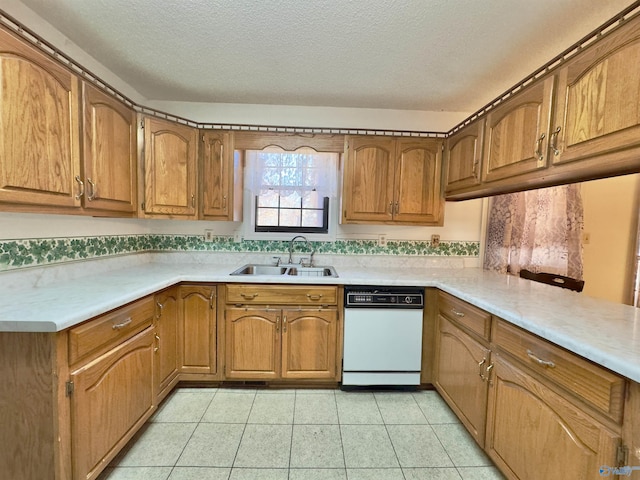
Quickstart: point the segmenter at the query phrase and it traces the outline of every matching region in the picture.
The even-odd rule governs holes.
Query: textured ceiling
[[[378,108],[412,110],[473,112],[630,4],[627,0],[228,0],[21,0],[27,6],[150,100]]]

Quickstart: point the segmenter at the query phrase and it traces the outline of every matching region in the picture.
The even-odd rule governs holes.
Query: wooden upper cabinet
[[[79,139],[79,82],[76,76],[59,64],[0,27],[0,203],[39,205],[58,207],[80,207],[81,201]]]
[[[364,136],[347,138],[347,157],[344,165],[342,223],[442,224],[442,198],[440,190],[441,162],[442,141],[430,139],[412,139],[384,137]]]
[[[640,168],[640,81],[640,22],[637,18],[597,43],[592,45],[561,68],[558,73],[558,100],[552,131],[560,130],[552,135],[550,152],[554,164],[562,164],[588,158],[590,163],[580,162],[579,168],[588,168],[591,173],[597,174],[603,171],[614,173],[618,170],[622,173]]]
[[[445,192],[452,192],[480,184],[480,173],[482,166],[483,142],[485,119],[483,118],[472,122],[454,134],[447,139],[445,150],[446,174]]]
[[[431,139],[421,140],[400,138],[396,142],[396,156],[393,218],[395,222],[402,223],[431,224],[441,224],[443,203],[440,189],[442,141]]]
[[[145,117],[144,122],[144,134],[145,142],[144,153],[145,175],[145,213],[196,218],[197,137],[198,133],[197,129],[184,125],[174,123],[167,120]]]
[[[84,113],[84,170],[85,194],[83,198],[83,208],[128,213],[136,212],[137,194],[137,185],[136,118],[134,110],[84,82],[83,87]]]
[[[203,157],[201,173],[202,191],[202,218],[213,220],[234,220],[234,155],[230,132],[215,132],[206,132],[202,134],[203,146]]]
[[[547,149],[549,134],[551,107],[553,96],[554,77],[551,76],[537,82],[489,112],[486,118],[484,149],[484,163],[482,180],[488,182],[512,177],[548,167]]]
[[[395,158],[395,139],[386,137],[362,136],[347,138],[347,156],[344,169],[343,190],[343,222],[380,222],[391,221],[393,217],[394,184]]]

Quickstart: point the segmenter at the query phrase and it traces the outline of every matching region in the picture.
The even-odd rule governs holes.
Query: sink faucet
[[[289,245],[289,254],[288,263],[291,264],[293,263],[293,257],[292,259],[294,242],[298,239],[303,240],[306,244],[310,251],[310,261],[309,265],[313,267],[314,257],[315,251],[306,237],[299,235],[292,238]],[[302,264],[302,258],[300,262]]]

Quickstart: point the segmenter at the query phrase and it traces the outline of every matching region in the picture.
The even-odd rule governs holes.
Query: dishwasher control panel
[[[361,307],[366,308],[424,308],[424,289],[417,287],[384,287],[350,286],[345,288],[345,308]]]

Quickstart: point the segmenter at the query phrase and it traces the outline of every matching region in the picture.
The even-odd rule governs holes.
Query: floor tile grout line
[[[233,470],[242,441],[248,424],[248,420],[254,405],[257,394],[258,393],[254,392],[253,400],[246,419],[240,439],[232,462],[231,461],[231,466],[228,479],[229,480],[231,477]]]
[[[406,480],[406,477],[403,470],[402,471],[402,466],[395,447],[391,438],[391,436],[388,430],[386,422],[378,404],[378,400],[374,393],[373,397],[377,408],[382,419],[384,428],[387,435],[395,456],[397,462],[404,480]]]

